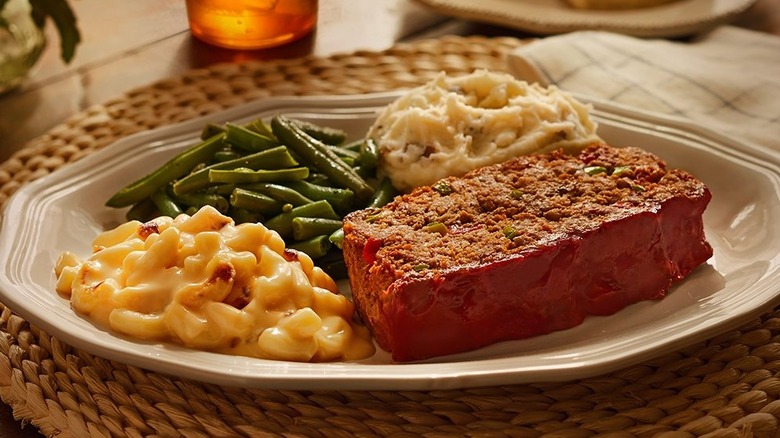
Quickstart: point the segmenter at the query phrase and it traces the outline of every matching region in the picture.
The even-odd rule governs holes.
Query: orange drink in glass
[[[190,28],[194,36],[210,44],[233,49],[256,49],[277,46],[294,41],[310,33],[317,23],[318,0],[186,0],[187,10]]]

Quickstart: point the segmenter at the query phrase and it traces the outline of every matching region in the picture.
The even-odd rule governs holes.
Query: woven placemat
[[[316,437],[389,436],[550,437],[625,436],[711,437],[778,436],[780,411],[780,309],[768,312],[748,325],[647,362],[595,378],[559,383],[545,383],[439,391],[305,391],[253,390],[225,387],[163,375],[98,357],[71,347],[43,332],[0,304],[0,398],[13,408],[14,416],[37,427],[43,434],[63,437],[214,436],[307,436]],[[411,87],[427,81],[442,70],[458,75],[479,68],[503,71],[506,52],[524,43],[513,38],[447,37],[401,44],[383,52],[360,52],[329,57],[212,66],[135,90],[118,99],[87,109],[34,141],[0,165],[0,208],[18,187],[93,152],[126,135],[205,114],[270,95],[315,95],[363,93]]]

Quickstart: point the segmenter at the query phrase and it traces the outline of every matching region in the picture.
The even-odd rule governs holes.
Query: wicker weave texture
[[[402,437],[588,437],[592,436],[639,437],[776,437],[780,428],[780,309],[768,312],[748,325],[664,356],[600,377],[562,383],[501,386],[442,391],[291,391],[230,388],[167,376],[97,357],[54,339],[0,304],[0,399],[13,407],[14,415],[37,428],[45,435],[65,437],[205,437],[209,436]],[[512,38],[447,37],[397,45],[390,50],[273,62],[218,65],[152,84],[79,114],[32,142],[0,166],[0,208],[17,188],[132,133],[192,118],[270,95],[309,95],[350,94],[406,88],[424,83],[442,70],[456,75],[480,68],[503,71],[506,52],[524,43]]]

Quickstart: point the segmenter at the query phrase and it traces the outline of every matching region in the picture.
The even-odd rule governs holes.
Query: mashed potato
[[[482,70],[462,77],[448,77],[442,73],[434,80],[409,92],[388,106],[371,127],[367,136],[376,142],[380,153],[380,170],[390,178],[397,189],[407,191],[417,186],[429,185],[446,176],[460,176],[473,169],[505,161],[516,156],[559,149],[576,150],[601,140],[596,134],[597,124],[589,118],[590,107],[577,101],[571,96],[553,86],[547,88],[517,80],[510,75],[494,73]]]

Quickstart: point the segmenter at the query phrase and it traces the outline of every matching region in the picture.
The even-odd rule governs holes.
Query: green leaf
[[[9,24],[0,14],[0,24],[0,28],[8,29],[9,25]],[[1,14],[6,4],[9,0],[0,0],[0,13]]]
[[[74,56],[76,47],[81,41],[80,33],[76,24],[76,18],[72,10],[66,0],[30,0],[32,10],[31,14],[33,19],[40,29],[44,27],[47,18],[52,18],[60,36],[61,56],[65,63],[69,63]],[[7,0],[0,0],[3,3]]]

